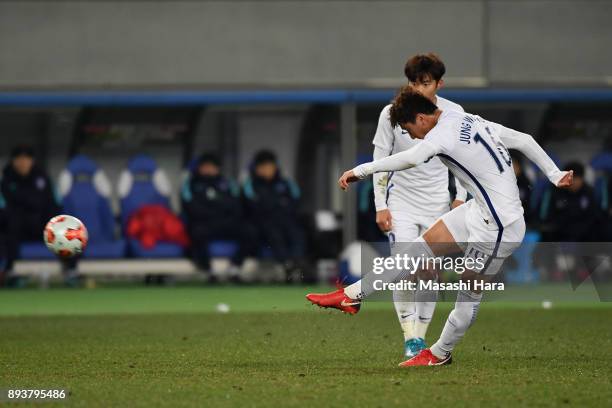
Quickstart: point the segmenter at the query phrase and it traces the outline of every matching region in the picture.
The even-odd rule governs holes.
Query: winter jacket
[[[243,194],[245,199],[248,212],[255,221],[272,222],[283,222],[284,219],[296,217],[297,207],[299,203],[300,193],[299,188],[291,181],[283,177],[277,172],[276,176],[271,180],[267,180],[259,177],[252,171],[250,176],[245,182],[243,186]]]
[[[159,242],[168,242],[177,244],[185,247],[189,245],[189,239],[185,231],[183,224],[180,219],[167,208],[160,205],[145,205],[133,213],[128,221],[126,232],[130,238],[139,240],[144,248],[152,248]]]
[[[5,204],[8,217],[28,218],[30,225],[39,224],[44,226],[48,220],[59,213],[61,209],[56,200],[52,186],[48,176],[42,169],[35,165],[32,168],[31,173],[24,177],[18,174],[9,162],[3,171],[3,175],[0,187]]]
[[[205,224],[209,225],[216,224],[220,221],[230,219],[236,221],[242,216],[241,205],[238,186],[233,182],[221,176],[213,177],[206,177],[195,173],[190,175],[189,179],[184,184],[181,195],[183,208],[188,224],[200,225]]]

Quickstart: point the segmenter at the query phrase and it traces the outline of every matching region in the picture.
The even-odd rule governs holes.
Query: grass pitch
[[[355,317],[308,306],[302,297],[309,289],[292,287],[258,288],[176,288],[106,288],[91,290],[21,290],[0,292],[0,388],[68,388],[72,394],[63,406],[195,406],[248,407],[281,406],[336,407],[437,406],[612,406],[612,308],[605,304],[557,305],[546,311],[537,303],[483,303],[477,320],[455,352],[453,366],[402,370],[395,366],[401,361],[402,337],[391,304],[371,302]],[[438,306],[429,334],[435,340],[452,305],[444,302]],[[228,314],[215,313],[215,306],[222,301],[232,308]]]

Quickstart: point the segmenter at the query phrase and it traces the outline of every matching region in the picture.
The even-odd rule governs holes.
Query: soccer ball
[[[87,230],[83,223],[75,217],[68,215],[59,215],[50,219],[44,230],[44,242],[50,251],[63,258],[69,258],[81,254],[84,250],[88,241],[88,235]]]

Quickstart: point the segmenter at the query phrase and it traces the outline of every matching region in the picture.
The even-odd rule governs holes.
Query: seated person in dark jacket
[[[34,153],[32,148],[28,146],[19,146],[13,149],[10,161],[4,169],[0,188],[5,202],[6,228],[7,236],[11,238],[7,240],[7,262],[4,270],[12,271],[13,261],[17,258],[20,244],[24,242],[42,242],[42,236],[44,228],[49,219],[60,212],[60,208],[55,199],[53,190],[49,178],[42,168],[38,166],[34,158]]]
[[[237,184],[221,175],[220,168],[220,162],[217,156],[213,154],[203,154],[198,160],[196,167],[191,173],[182,191],[182,202],[187,221],[187,227],[192,243],[192,251],[195,263],[205,270],[210,268],[210,258],[208,248],[209,243],[214,240],[231,240],[238,243],[239,249],[231,261],[236,265],[241,264],[245,256],[253,255],[254,250],[248,249],[253,247],[255,239],[249,229],[243,222],[239,188]]]
[[[550,222],[552,230],[551,240],[562,242],[583,242],[596,241],[600,239],[600,224],[602,220],[602,213],[594,194],[593,188],[584,181],[584,166],[578,162],[571,162],[566,165],[564,170],[574,169],[574,183],[567,189],[549,189],[543,199],[541,213],[546,221]]]
[[[244,183],[243,192],[250,218],[256,227],[260,237],[271,249],[276,260],[282,263],[289,269],[299,264],[304,255],[304,243],[303,232],[298,220],[297,209],[300,193],[296,185],[282,176],[274,152],[263,150],[255,155],[251,169],[250,176]]]

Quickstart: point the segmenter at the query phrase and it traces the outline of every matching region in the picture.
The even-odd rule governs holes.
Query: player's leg
[[[442,332],[438,341],[431,346],[431,353],[437,358],[442,361],[449,358],[455,346],[463,337],[468,329],[475,321],[480,305],[482,298],[482,293],[475,291],[460,290],[458,294],[454,308],[449,315]],[[471,270],[464,273],[467,276],[462,276],[462,280],[467,281],[483,280],[481,276]],[[497,258],[493,262],[496,264],[492,267],[499,270],[504,259]]]
[[[463,237],[455,232],[466,230],[457,228],[454,224],[465,222],[466,205],[461,205],[439,219],[420,237],[414,241],[406,244],[403,253],[407,256],[415,259],[420,257],[426,259],[461,252],[463,248],[458,243],[467,241],[467,236]],[[348,313],[354,314],[358,312],[361,299],[366,297],[376,291],[374,282],[378,282],[382,286],[406,278],[407,271],[400,269],[391,269],[379,274],[369,273],[359,281],[345,288],[326,294],[308,294],[307,299],[314,304],[324,307],[336,308]]]
[[[521,244],[525,230],[525,224],[522,218],[505,227],[500,235],[498,230],[489,230],[485,227],[475,227],[473,223],[468,222],[470,233],[470,243],[466,251],[466,258],[476,256],[482,258],[480,264],[484,267],[471,271],[467,271],[462,274],[461,280],[473,282],[478,281],[488,280],[495,276],[500,270],[504,261]],[[416,357],[401,364],[403,366],[448,364],[451,360],[451,352],[463,337],[476,318],[482,298],[482,292],[471,290],[463,290],[458,293],[454,309],[450,313],[439,339],[429,350],[425,350]]]
[[[463,337],[476,318],[482,297],[482,293],[461,290],[458,294],[454,309],[450,313],[438,341],[432,345],[430,349],[423,350],[416,356],[401,363],[399,367],[442,365],[450,364],[452,360],[451,354],[454,348]],[[482,280],[481,276],[474,272],[469,271],[464,273],[461,279],[464,281],[471,280]],[[500,267],[503,260],[503,258],[499,264]]]
[[[466,215],[470,205],[462,205],[445,214],[433,223],[422,235],[412,242],[403,244],[402,253],[415,258],[421,257],[430,258],[462,252],[465,248],[460,244],[467,241],[467,229],[465,226]],[[347,296],[353,299],[361,299],[374,292],[372,282],[377,279],[381,279],[385,282],[396,282],[397,280],[406,278],[404,270],[389,270],[379,275],[369,274],[359,281],[345,288],[345,292]]]
[[[406,357],[411,357],[417,354],[422,348],[414,332],[414,325],[417,314],[415,300],[416,290],[394,290],[392,294],[395,309],[404,337],[405,353]],[[396,211],[392,212],[393,225],[393,229],[389,234],[389,238],[392,256],[401,252],[404,243],[412,242],[419,237],[419,227],[415,222],[415,217],[409,214]]]
[[[453,242],[462,250],[468,238],[468,232],[465,223],[466,215],[472,203],[461,206],[443,215],[441,219],[445,226],[450,236],[440,235],[433,236],[431,240],[437,242],[434,246],[443,249],[446,243]],[[424,339],[435,310],[438,294],[437,290],[421,288],[419,284],[417,288],[416,300],[417,318],[415,321],[415,334]],[[419,271],[418,280],[438,280],[437,271],[427,269]],[[431,235],[431,227],[423,234]]]
[[[416,290],[415,299],[415,305],[416,317],[414,321],[414,328],[413,333],[415,338],[422,339],[421,344],[422,348],[426,348],[425,340],[427,331],[435,310],[438,296],[438,291],[433,289],[428,289],[419,285]],[[417,279],[420,281],[438,281],[438,271],[432,268],[426,268],[417,272]],[[421,223],[421,228],[423,233],[435,220]]]

